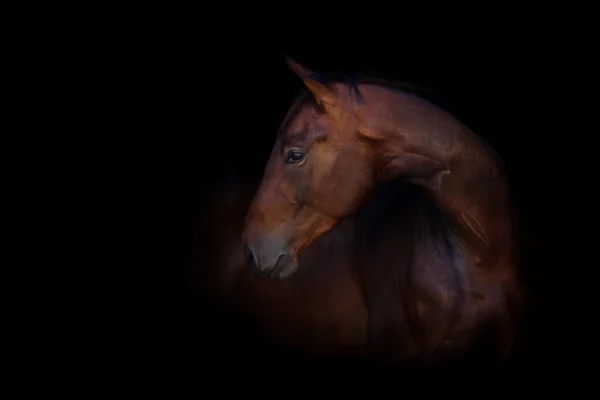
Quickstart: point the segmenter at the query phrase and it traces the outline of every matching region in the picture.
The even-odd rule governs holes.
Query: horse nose
[[[251,249],[247,246],[244,246],[244,255],[245,263],[256,273],[260,273],[261,271],[260,270],[254,254]]]
[[[252,244],[245,244],[243,248],[245,264],[250,267],[256,276],[260,278],[276,278],[281,279],[294,273],[297,268],[297,259],[291,255],[284,246],[282,246],[280,241],[261,242],[261,246],[254,247]]]

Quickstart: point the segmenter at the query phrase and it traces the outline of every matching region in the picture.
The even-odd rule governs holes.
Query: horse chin
[[[291,276],[297,272],[298,268],[298,260],[296,256],[284,255],[280,259],[271,273],[269,277],[273,279],[283,280]]]

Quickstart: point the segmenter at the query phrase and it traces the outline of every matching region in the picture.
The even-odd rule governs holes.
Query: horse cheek
[[[343,157],[338,157],[327,173],[322,192],[319,195],[327,209],[329,215],[334,216],[341,219],[355,212],[361,206],[365,199],[364,193],[365,177],[360,168],[356,168],[357,164],[349,161]]]
[[[327,202],[331,201],[331,196],[335,196],[335,190],[331,190],[334,183],[331,174],[333,169],[335,169],[335,155],[328,146],[324,145],[316,148],[313,152],[310,165],[307,166],[309,170],[308,176],[310,177],[304,189],[304,197],[308,203],[318,209],[327,208]]]

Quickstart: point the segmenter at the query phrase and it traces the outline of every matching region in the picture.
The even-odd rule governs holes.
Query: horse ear
[[[298,63],[289,57],[285,57],[287,66],[297,75],[301,78],[305,85],[312,93],[318,103],[328,106],[334,106],[337,102],[337,97],[333,90],[315,80],[310,78],[310,76],[313,72]]]

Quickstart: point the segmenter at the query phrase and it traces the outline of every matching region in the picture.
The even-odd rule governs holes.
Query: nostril
[[[258,267],[253,253],[248,246],[244,246],[244,255],[245,263],[251,268],[255,271],[258,271]]]

